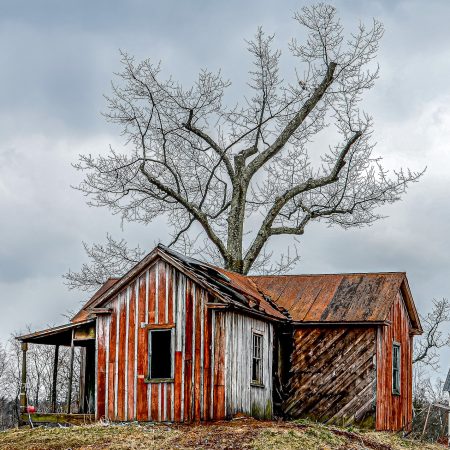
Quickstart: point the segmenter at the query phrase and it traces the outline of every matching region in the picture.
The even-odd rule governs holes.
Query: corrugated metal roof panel
[[[280,276],[249,276],[259,289],[288,311],[293,321],[302,322],[323,322],[327,323],[340,322],[381,322],[387,320],[390,306],[405,277],[405,273],[369,273],[365,274],[296,275]]]

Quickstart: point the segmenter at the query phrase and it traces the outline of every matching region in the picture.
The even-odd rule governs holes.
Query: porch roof
[[[95,323],[95,319],[90,319],[88,320],[66,324],[50,328],[25,335],[17,336],[16,339],[22,342],[52,345],[70,346],[72,339],[72,331],[75,330],[85,328]]]

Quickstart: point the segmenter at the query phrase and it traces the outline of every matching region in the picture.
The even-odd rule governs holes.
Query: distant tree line
[[[0,429],[5,429],[17,425],[20,413],[19,399],[21,380],[22,354],[19,341],[13,336],[5,343],[0,343]],[[27,353],[27,392],[28,404],[35,407],[38,412],[51,412],[52,383],[54,354],[54,346],[30,344]],[[69,353],[70,349],[66,347],[60,347],[58,358],[58,371],[56,393],[56,402],[57,412],[65,412],[67,406],[68,390],[69,365],[70,357]],[[72,397],[72,411],[78,411],[79,372],[80,356],[76,348],[75,352]]]

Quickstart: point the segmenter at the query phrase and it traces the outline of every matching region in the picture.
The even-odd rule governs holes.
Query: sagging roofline
[[[283,322],[289,319],[282,312],[277,309],[278,317],[262,310],[259,310],[245,305],[249,303],[249,294],[243,294],[237,289],[222,284],[221,287],[229,292],[226,293],[222,292],[198,276],[192,271],[188,270],[177,259],[193,266],[201,267],[219,280],[228,283],[231,281],[229,277],[221,272],[215,267],[211,265],[180,254],[172,250],[161,244],[157,244],[159,245],[153,250],[131,269],[121,278],[101,295],[90,306],[100,307],[105,304],[127,286],[130,280],[136,277],[147,267],[160,258],[173,266],[187,277],[214,295],[215,299],[230,307],[269,321],[279,322]],[[253,297],[254,302],[258,304],[262,299]],[[271,306],[275,311],[275,306]]]

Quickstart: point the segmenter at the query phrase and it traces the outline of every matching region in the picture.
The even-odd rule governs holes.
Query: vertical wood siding
[[[380,327],[377,336],[377,403],[376,426],[377,430],[392,430],[409,429],[412,418],[412,341],[410,334],[411,326],[401,293],[399,292],[391,309],[389,319],[391,323],[388,327]],[[392,389],[392,345],[394,341],[401,345],[400,388],[400,395],[393,394]]]
[[[225,382],[226,353],[225,348],[225,314],[208,310],[205,304],[212,300],[208,293],[177,270],[160,260],[133,280],[114,298],[105,306],[112,309],[112,314],[99,316],[97,320],[97,341],[96,410],[97,418],[104,417],[114,421],[138,420],[143,421],[190,421],[220,419],[226,417],[225,398],[226,389]],[[148,326],[157,324],[174,325],[173,382],[151,383],[145,380],[148,376]]]
[[[336,327],[303,327],[295,329],[290,382],[289,380],[289,395],[283,406],[285,413],[292,417],[311,417],[317,420],[340,424],[346,424],[365,421],[373,423],[375,404],[375,386],[376,374],[374,357],[375,353],[376,329],[363,327],[334,326]]]
[[[225,344],[226,350],[225,355],[226,391],[226,417],[241,413],[259,418],[272,418],[272,367],[273,345],[273,327],[270,323],[233,312],[222,313],[225,319]],[[263,386],[252,386],[252,330],[263,336],[262,347],[262,376]]]

